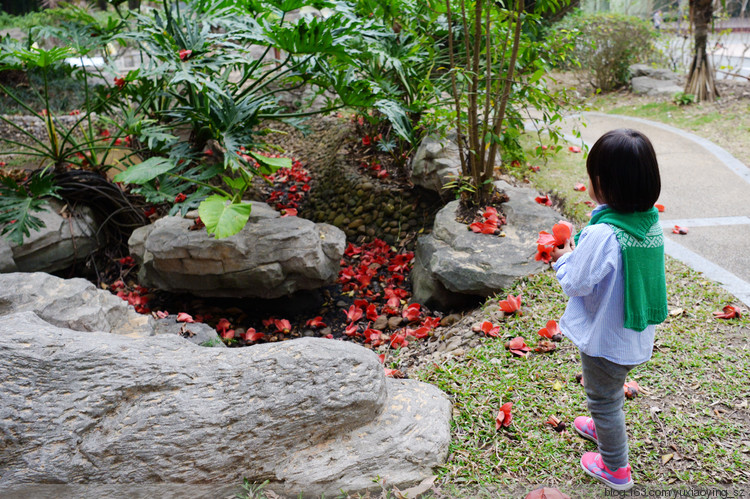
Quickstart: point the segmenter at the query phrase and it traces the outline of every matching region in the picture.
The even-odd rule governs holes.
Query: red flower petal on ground
[[[298,210],[293,208],[286,208],[282,210],[281,209],[282,217],[293,216],[297,216],[298,212]]]
[[[398,378],[405,378],[404,374],[400,371],[396,369],[384,368],[384,370],[385,376],[389,377]]]
[[[525,357],[529,353],[530,349],[526,344],[524,339],[521,336],[513,338],[507,345],[507,348],[515,355]]]
[[[586,191],[586,187],[585,184],[579,182],[574,185],[574,189],[575,191],[579,191],[581,192]]]
[[[119,258],[119,263],[124,266],[131,266],[135,265],[135,262],[132,256],[127,256],[120,259]]]
[[[353,322],[357,321],[363,317],[363,311],[358,307],[354,305],[349,307],[348,311],[343,311],[346,315],[349,321]]]
[[[547,206],[552,206],[552,201],[547,194],[543,196],[539,196],[535,198],[535,201],[540,204]]]
[[[344,334],[349,337],[355,336],[358,332],[358,327],[356,324],[352,323],[345,328]]]
[[[498,430],[502,427],[507,427],[511,424],[512,418],[511,410],[512,408],[512,402],[509,402],[502,405],[499,410],[498,414],[496,418],[496,430]]]
[[[421,310],[421,305],[418,303],[412,303],[402,311],[402,317],[406,319],[410,322],[413,322],[419,319],[419,317]]]
[[[673,233],[677,234],[686,235],[688,232],[688,228],[675,225],[672,231]]]
[[[177,314],[177,318],[175,319],[179,322],[192,323],[194,322],[194,320],[191,315],[188,314],[184,312],[181,312]]]
[[[378,355],[379,361],[380,359],[381,364],[384,364],[386,355],[385,353]]]
[[[534,166],[529,166],[529,169],[534,172],[539,172],[541,168],[539,167],[541,166],[532,165]]]
[[[248,328],[242,337],[245,342],[256,342],[264,337],[264,333],[260,332],[256,332],[255,328]]]
[[[364,146],[370,146],[371,144],[371,139],[369,135],[365,135],[362,139],[362,142]]]
[[[486,207],[484,212],[483,215],[484,218],[488,219],[493,216],[496,217],[498,216],[498,212],[496,208],[488,206],[489,207]]]
[[[723,312],[713,312],[713,315],[717,318],[725,319],[740,318],[741,316],[741,310],[731,305],[728,305],[722,308]]]
[[[235,330],[233,329],[230,329],[220,332],[220,336],[224,339],[233,339],[235,335]]]
[[[626,397],[630,399],[634,398],[638,395],[640,391],[640,387],[636,381],[629,381],[624,384],[623,389]]]
[[[664,205],[660,204],[656,204],[654,205],[660,213],[665,211],[665,209]]]
[[[366,314],[367,319],[371,321],[375,321],[378,317],[379,316],[376,305],[374,304],[369,304],[366,309]]]
[[[322,320],[322,316],[319,316],[312,319],[310,319],[306,321],[306,325],[307,327],[316,328],[325,327],[326,325]]]
[[[170,314],[166,311],[156,311],[155,314],[157,318],[162,319],[167,318],[169,315]]]
[[[584,204],[589,207],[593,208],[596,207],[596,203],[590,200],[585,200],[587,201],[583,201],[583,205]]]
[[[556,350],[556,344],[550,341],[546,340],[540,340],[534,350],[539,353],[547,353]]]
[[[270,318],[262,320],[262,324],[267,328],[273,325],[275,320],[275,318],[274,317],[270,317]]]
[[[184,193],[180,193],[175,197],[174,202],[175,204],[183,202],[187,199],[187,197]]]
[[[492,337],[498,337],[500,328],[488,321],[483,321],[479,329],[486,335]]]
[[[291,330],[291,326],[290,321],[285,319],[280,319],[282,320],[274,320],[274,326],[275,326],[277,330],[276,332],[286,334],[290,332]]]
[[[365,339],[365,343],[372,343],[374,347],[380,345],[381,332],[377,330],[371,328],[367,328],[363,334]]]
[[[555,320],[551,320],[547,322],[546,327],[539,330],[538,333],[541,336],[552,339],[556,335],[562,334],[556,321]]]
[[[223,319],[220,319],[216,326],[216,331],[220,333],[221,333],[231,328],[231,323],[225,318],[221,318]]]
[[[513,295],[509,294],[506,300],[500,300],[498,304],[503,312],[510,314],[515,312],[519,310],[521,306],[521,294],[514,297]]]
[[[378,178],[383,179],[387,177],[388,175],[388,174],[387,170],[383,169],[382,169],[378,171],[377,176]]]
[[[186,49],[181,49],[179,52],[179,57],[181,61],[185,61],[186,60],[191,56],[192,52],[192,50]]]
[[[570,146],[569,149],[569,151],[575,153],[579,153],[581,152],[581,148],[577,146]]]
[[[425,317],[421,325],[428,328],[433,329],[440,325],[440,319],[437,317]]]
[[[402,334],[395,334],[391,337],[390,344],[391,348],[399,348],[408,346],[408,342],[405,337],[405,334],[401,333]]]
[[[419,339],[423,339],[429,336],[430,328],[426,326],[422,326],[412,331],[411,334],[415,337]]]

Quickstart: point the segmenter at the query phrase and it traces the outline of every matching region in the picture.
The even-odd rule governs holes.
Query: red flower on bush
[[[114,83],[115,85],[118,89],[122,89],[126,84],[128,82],[124,79],[126,78],[119,77],[115,77],[114,79]]]

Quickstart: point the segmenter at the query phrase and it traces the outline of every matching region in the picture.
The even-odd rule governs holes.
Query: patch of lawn
[[[567,301],[551,270],[519,281],[508,293],[523,293],[523,315],[508,316],[501,325],[501,338],[489,338],[464,357],[428,367],[417,375],[424,381],[435,384],[448,394],[454,404],[453,439],[449,460],[439,472],[443,485],[510,491],[517,484],[527,484],[526,491],[544,483],[562,489],[595,483],[578,468],[581,453],[595,449],[595,445],[577,436],[571,427],[574,417],[587,414],[584,389],[574,378],[581,368],[576,346],[564,339],[555,352],[544,354],[532,353],[526,358],[514,357],[503,344],[511,338],[521,335],[532,348],[540,338],[537,333],[549,319],[559,319]],[[670,318],[657,328],[657,340],[652,360],[632,371],[629,377],[643,387],[640,396],[625,403],[631,448],[630,457],[637,484],[736,484],[750,481],[750,419],[749,402],[750,348],[745,341],[750,331],[750,321],[746,318],[725,321],[713,318],[712,312],[733,301],[732,297],[677,261],[667,260]],[[501,404],[513,401],[513,421],[509,428],[495,429],[495,417]],[[545,421],[552,415],[568,424],[566,432],[558,433]]]

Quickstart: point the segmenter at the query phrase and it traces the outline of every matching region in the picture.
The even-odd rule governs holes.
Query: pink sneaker
[[[595,427],[594,423],[592,418],[583,416],[575,417],[574,426],[579,435],[586,439],[590,440],[598,444]]]
[[[612,471],[605,466],[599,453],[589,452],[583,455],[581,459],[581,467],[590,476],[600,481],[614,490],[623,491],[629,490],[634,484],[631,477],[631,469],[630,465]]]

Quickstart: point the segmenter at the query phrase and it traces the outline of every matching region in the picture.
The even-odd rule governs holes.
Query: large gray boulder
[[[502,205],[508,224],[502,227],[505,237],[472,233],[466,225],[456,221],[457,201],[453,201],[440,210],[436,216],[432,233],[419,238],[415,254],[415,262],[412,272],[413,300],[431,306],[447,308],[464,306],[480,297],[486,297],[499,292],[521,277],[541,271],[546,266],[534,258],[539,231],[545,230],[549,232],[560,219],[560,215],[550,208],[534,202],[537,192],[527,188],[514,187],[501,180],[494,184],[509,195],[510,200]]]
[[[361,491],[377,487],[376,477],[403,488],[427,478],[448,457],[450,402],[437,388],[414,381],[386,379],[380,361],[372,351],[348,342],[308,338],[238,349],[202,349],[171,335],[135,339],[99,332],[85,334],[52,325],[30,312],[7,315],[0,320],[0,422],[0,489],[9,490],[34,483],[109,483],[149,485],[163,483],[218,484],[270,481],[267,487],[280,493],[310,497],[338,494],[340,490]]]
[[[631,89],[634,94],[643,94],[651,96],[661,96],[672,97],[676,94],[684,90],[683,86],[679,84],[680,75],[667,69],[661,68],[657,68],[644,64],[634,64],[629,67],[631,78]]]
[[[97,227],[92,210],[86,206],[79,207],[73,212],[67,211],[65,204],[58,200],[51,198],[41,212],[35,212],[34,216],[42,220],[45,226],[37,231],[31,231],[29,237],[26,237],[21,245],[14,243],[0,243],[0,272],[12,272],[16,270],[26,272],[52,272],[66,268],[76,262],[84,260],[99,247],[96,237]],[[12,265],[8,259],[6,244],[10,247],[12,255]]]
[[[98,331],[134,337],[142,337],[154,334],[150,316],[137,313],[129,303],[105,290],[99,289],[90,282],[82,278],[64,279],[41,272],[29,273],[17,273],[0,274],[0,316],[21,312],[32,312],[45,321],[59,327],[88,332]]]
[[[142,264],[139,279],[142,285],[175,292],[186,292],[201,296],[277,298],[302,290],[315,289],[336,282],[345,244],[345,235],[339,228],[326,224],[317,224],[299,217],[283,217],[263,203],[253,203],[251,220],[239,234],[223,239],[216,239],[203,230],[188,230],[194,221],[188,218],[165,217],[150,225],[134,231],[129,241],[131,254]]]

